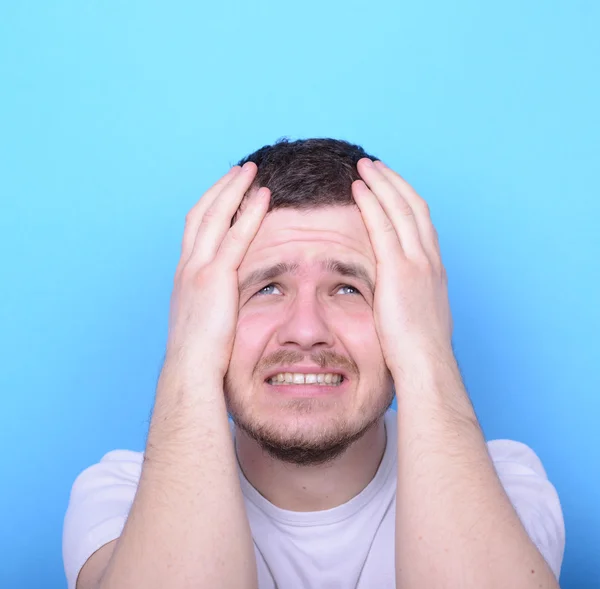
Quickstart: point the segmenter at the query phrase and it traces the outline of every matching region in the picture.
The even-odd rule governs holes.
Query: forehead
[[[286,261],[298,263],[303,266],[310,265],[329,257],[335,257],[343,261],[361,262],[368,265],[375,265],[375,258],[367,231],[358,208],[351,206],[334,206],[303,211],[295,209],[278,209],[268,214],[263,221],[243,260],[240,271],[271,262],[276,263]]]

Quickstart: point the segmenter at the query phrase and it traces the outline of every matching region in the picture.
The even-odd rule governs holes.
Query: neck
[[[357,440],[341,455],[330,463],[316,466],[297,466],[276,460],[263,450],[257,442],[240,430],[236,429],[235,441],[238,460],[243,473],[252,486],[271,503],[282,509],[299,512],[318,511],[334,508],[348,501],[357,495],[368,485],[375,475],[382,459],[386,445],[385,419],[381,417],[361,438]]]

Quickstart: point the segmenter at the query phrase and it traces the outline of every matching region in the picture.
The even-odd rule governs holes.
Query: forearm
[[[394,375],[398,394],[398,478],[396,532],[396,585],[405,589],[443,588],[480,589],[533,589],[558,587],[552,572],[527,534],[499,480],[454,358],[450,354],[445,357],[424,355],[415,360],[409,374],[406,370]]]
[[[148,437],[144,463],[137,493],[126,524],[101,583],[101,589],[204,589],[253,589],[257,587],[256,565],[250,531],[240,488],[234,449],[221,385],[206,385],[208,389],[189,391],[175,383],[161,382],[159,388]]]

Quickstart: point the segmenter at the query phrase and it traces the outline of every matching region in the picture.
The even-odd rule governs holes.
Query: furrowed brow
[[[287,273],[294,273],[300,265],[296,263],[279,263],[273,265],[255,270],[248,275],[239,285],[239,292],[242,293],[260,283],[269,281]]]
[[[365,267],[360,264],[343,262],[332,258],[327,258],[322,264],[323,269],[329,272],[338,274],[342,276],[355,278],[365,283],[373,294],[374,290],[374,285]]]

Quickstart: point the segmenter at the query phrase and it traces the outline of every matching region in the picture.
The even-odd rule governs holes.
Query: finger
[[[373,163],[370,159],[364,158],[358,161],[357,168],[362,178],[381,204],[387,216],[396,229],[402,248],[408,258],[418,259],[424,256],[425,252],[420,239],[419,230],[413,209],[398,191]]]
[[[401,256],[404,260],[406,257],[404,252],[403,252],[397,232],[393,224],[386,214],[378,199],[362,180],[357,180],[352,183],[352,193],[355,201],[359,209],[368,232],[369,236],[378,264],[394,256]]]
[[[182,267],[186,264],[191,254],[204,213],[212,204],[217,196],[223,189],[241,170],[241,166],[234,166],[211,187],[206,191],[186,215],[184,231],[179,262],[175,274],[177,276]]]
[[[441,256],[438,235],[431,219],[430,210],[426,201],[415,191],[413,187],[396,172],[380,161],[376,161],[375,166],[389,181],[410,205],[414,212],[420,235],[422,245],[426,252],[429,259],[432,263],[441,263]]]
[[[255,163],[249,162],[244,165],[242,169],[223,189],[204,214],[197,232],[196,238],[189,262],[198,268],[210,262],[215,256],[220,246],[222,241],[230,227],[232,218],[253,182],[257,172],[257,167]]]
[[[238,269],[267,212],[270,203],[271,191],[267,188],[262,186],[254,195],[250,196],[246,205],[233,226],[228,231],[221,244],[217,254],[216,259],[227,268]]]

